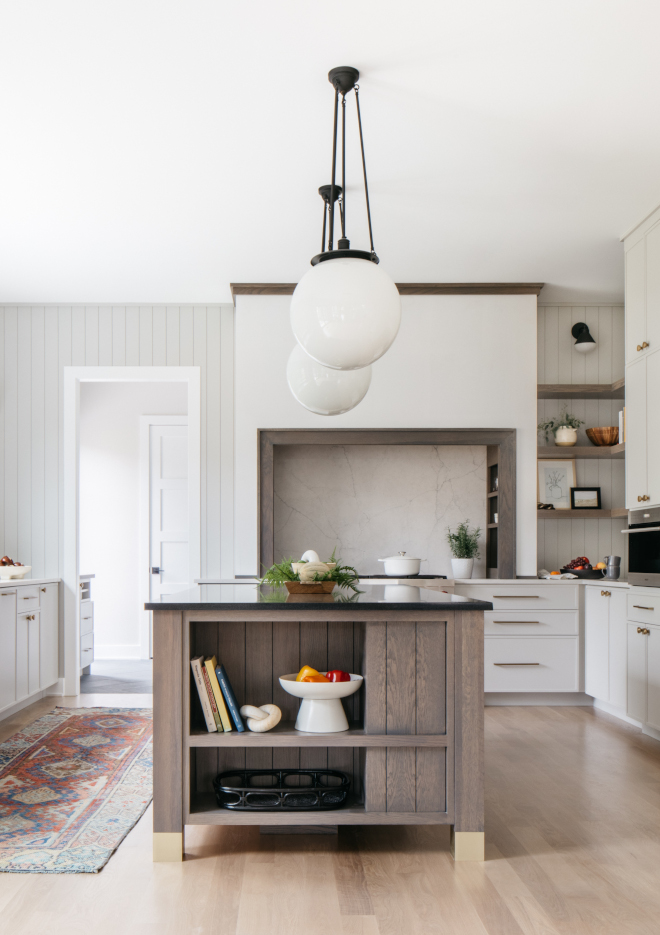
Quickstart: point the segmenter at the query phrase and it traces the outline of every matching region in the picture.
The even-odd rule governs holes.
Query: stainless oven
[[[628,580],[630,584],[639,586],[660,587],[660,507],[658,508],[640,509],[629,512],[629,528],[623,531],[626,535],[629,547]]]

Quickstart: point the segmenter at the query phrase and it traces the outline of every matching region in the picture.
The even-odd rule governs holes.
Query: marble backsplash
[[[466,519],[482,529],[480,556],[475,562],[474,577],[485,577],[486,475],[486,447],[480,446],[311,446],[276,446],[274,466],[274,541],[276,562],[287,556],[297,558],[307,549],[315,549],[323,560],[335,549],[345,563],[355,566],[361,574],[381,574],[384,566],[376,560],[405,551],[412,556],[427,559],[421,566],[421,573],[451,575],[450,554],[445,531]]]

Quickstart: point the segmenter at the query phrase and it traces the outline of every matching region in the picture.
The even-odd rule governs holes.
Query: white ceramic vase
[[[468,579],[472,577],[473,568],[474,562],[474,558],[452,558],[451,560],[452,572],[454,579]]]
[[[568,447],[576,445],[577,439],[577,430],[574,428],[566,426],[560,426],[555,431],[555,445],[563,447]]]

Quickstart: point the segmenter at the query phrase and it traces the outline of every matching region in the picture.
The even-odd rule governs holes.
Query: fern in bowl
[[[286,587],[291,592],[299,592],[306,589],[329,593],[336,585],[342,588],[349,588],[356,593],[360,593],[356,585],[358,581],[358,574],[352,566],[344,565],[336,559],[334,551],[327,563],[320,563],[319,571],[314,569],[314,563],[294,563],[299,566],[309,564],[311,573],[303,574],[293,569],[294,561],[289,558],[273,565],[267,570],[261,580],[261,584],[266,584],[276,587]]]

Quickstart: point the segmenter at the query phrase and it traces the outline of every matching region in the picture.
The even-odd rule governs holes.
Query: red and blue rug
[[[152,798],[152,709],[102,708],[56,708],[53,712],[40,718],[0,745],[0,872],[47,873],[83,873],[98,872],[147,808]]]

